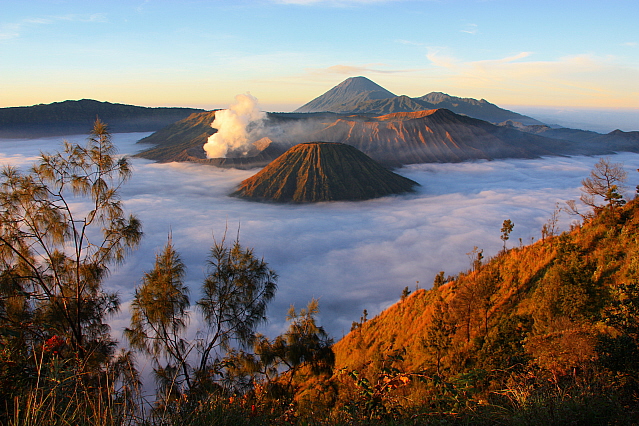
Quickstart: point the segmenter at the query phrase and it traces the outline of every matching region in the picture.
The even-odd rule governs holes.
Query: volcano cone
[[[315,142],[295,145],[254,176],[242,182],[237,191],[230,195],[261,201],[304,203],[325,201],[364,200],[395,194],[411,192],[418,184],[385,168],[354,147],[340,143]]]

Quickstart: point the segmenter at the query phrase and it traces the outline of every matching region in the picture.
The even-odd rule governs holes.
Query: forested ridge
[[[352,366],[363,364],[357,358],[358,354],[367,360],[372,353],[405,349],[410,355],[405,364],[412,368],[428,363],[429,354],[418,348],[433,321],[444,318],[456,328],[450,334],[451,342],[463,343],[457,350],[466,345],[477,358],[477,350],[482,348],[494,356],[494,344],[498,334],[504,332],[507,322],[516,319],[518,326],[529,325],[521,330],[525,338],[538,337],[551,330],[561,333],[562,328],[573,330],[591,324],[603,331],[610,331],[602,316],[619,295],[620,288],[632,287],[639,277],[639,204],[634,200],[614,213],[618,215],[612,223],[608,214],[591,218],[583,225],[576,225],[573,230],[544,238],[530,245],[511,248],[488,260],[482,259],[479,251],[475,253],[475,267],[446,279],[442,273],[435,278],[434,288],[428,290],[420,289],[404,297],[399,302],[376,317],[360,325],[336,344],[337,365]]]
[[[142,132],[155,131],[202,110],[193,108],[171,107],[144,107],[117,103],[103,102],[90,99],[81,99],[28,106],[0,108],[0,137],[9,138],[28,138],[75,134],[84,134],[98,116],[109,123],[111,132]]]
[[[510,234],[516,224],[506,219],[501,230],[503,249],[490,259],[476,246],[469,254],[469,270],[437,274],[431,289],[404,289],[396,304],[370,320],[365,311],[348,335],[335,344],[318,322],[319,302],[312,299],[304,309],[291,308],[287,314],[288,327],[280,336],[263,336],[256,331],[267,321],[267,307],[277,291],[278,277],[262,257],[236,239],[219,236],[212,243],[200,289],[190,289],[184,284],[185,267],[170,234],[151,270],[145,272],[131,302],[131,317],[119,352],[109,332],[108,316],[119,309],[120,300],[102,287],[105,278],[143,238],[141,222],[123,209],[117,191],[132,174],[127,158],[117,157],[105,124],[97,120],[86,145],[66,143],[60,152],[45,155],[27,172],[5,166],[0,176],[0,420],[7,425],[187,425],[340,424],[349,425],[408,424],[637,424],[639,410],[639,199],[625,200],[620,191],[628,176],[621,166],[603,158],[583,181],[583,197],[555,211],[542,229],[542,238],[532,245],[512,244]],[[150,365],[156,394],[143,395],[139,365]],[[571,229],[560,232],[557,217],[568,212],[575,216]],[[199,323],[199,333],[187,333],[190,321]]]

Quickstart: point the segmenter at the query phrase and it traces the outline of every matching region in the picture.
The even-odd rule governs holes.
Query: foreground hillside
[[[436,278],[433,288],[403,295],[402,300],[371,320],[354,323],[352,331],[334,346],[336,371],[354,371],[380,389],[385,381],[400,380],[394,390],[379,391],[380,410],[405,408],[419,400],[419,404],[442,405],[457,411],[474,412],[478,419],[513,416],[506,411],[514,409],[522,424],[610,424],[635,424],[639,399],[639,284],[639,202],[635,200],[613,212],[604,211],[581,226],[557,236],[550,235],[530,246],[513,248],[483,263],[480,251],[475,251],[474,266],[468,271],[444,280],[444,272]],[[617,411],[624,405],[629,412]],[[504,407],[500,414],[495,406]]]

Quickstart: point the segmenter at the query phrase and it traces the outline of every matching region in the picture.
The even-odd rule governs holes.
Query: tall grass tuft
[[[137,425],[144,424],[143,415],[143,404],[139,396],[139,384],[122,375],[122,357],[116,357],[116,362],[109,364],[101,371],[83,370],[74,359],[66,360],[56,357],[45,361],[41,356],[37,363],[37,372],[33,385],[14,396],[11,402],[11,412],[8,421],[8,426],[47,426],[52,425],[86,426]]]

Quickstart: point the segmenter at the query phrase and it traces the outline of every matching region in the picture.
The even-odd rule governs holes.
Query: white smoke
[[[247,153],[251,147],[251,143],[258,139],[257,134],[262,128],[262,122],[266,118],[266,114],[260,110],[257,98],[256,98],[249,93],[237,95],[235,98],[236,102],[229,107],[229,109],[217,111],[215,114],[215,118],[211,126],[219,131],[209,137],[207,142],[203,147],[208,158],[224,158],[231,152]]]

